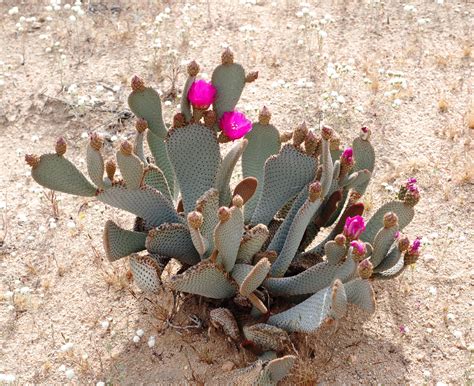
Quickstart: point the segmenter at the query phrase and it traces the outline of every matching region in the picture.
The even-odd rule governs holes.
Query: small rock
[[[234,369],[235,365],[234,363],[230,361],[226,361],[222,366],[222,370],[226,372],[230,371]]]

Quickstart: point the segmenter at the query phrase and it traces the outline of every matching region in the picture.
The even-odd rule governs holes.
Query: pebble
[[[134,343],[139,343],[140,339],[140,337],[136,335],[132,338],[132,339]]]
[[[75,375],[75,373],[73,369],[70,369],[66,370],[65,374],[68,379],[72,379]]]
[[[101,322],[101,327],[104,329],[108,329],[109,325],[110,325],[109,321],[106,320]]]
[[[234,369],[235,365],[234,363],[230,361],[226,361],[222,366],[222,370],[226,372],[230,371]]]
[[[144,331],[143,329],[139,329],[136,331],[136,335],[140,337],[142,337],[144,335]]]
[[[154,347],[156,343],[156,338],[154,336],[150,336],[147,343],[150,348]]]
[[[66,352],[70,351],[73,347],[73,343],[71,342],[67,342],[67,343],[61,346],[61,351]]]

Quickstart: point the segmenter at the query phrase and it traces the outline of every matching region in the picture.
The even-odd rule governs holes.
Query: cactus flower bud
[[[411,206],[415,206],[418,202],[420,198],[420,193],[418,188],[416,184],[417,180],[414,178],[409,178],[405,184],[401,186],[398,195],[399,199],[404,201],[407,205]]]
[[[67,149],[67,144],[64,138],[63,137],[59,137],[57,141],[55,146],[55,150],[57,155],[61,156],[65,154]]]
[[[421,242],[421,238],[417,237],[413,242],[412,244],[405,253],[404,258],[404,263],[405,265],[409,265],[413,264],[418,260],[420,253]]]
[[[258,71],[252,71],[246,75],[245,80],[246,83],[250,83],[258,79]]]
[[[204,125],[210,128],[214,126],[217,121],[217,116],[216,112],[212,110],[207,110],[209,111],[204,112],[203,116],[204,118]]]
[[[365,140],[369,140],[371,134],[371,130],[367,127],[365,127],[365,126],[361,128],[361,133],[360,135],[361,139]]]
[[[197,211],[193,211],[189,213],[187,217],[187,221],[190,227],[197,230],[198,229],[200,229],[203,223],[203,214]]]
[[[353,150],[350,146],[343,151],[343,152],[340,159],[341,160],[341,164],[350,165],[351,167],[354,163],[353,154]]]
[[[90,136],[90,146],[94,149],[98,151],[102,148],[103,144],[103,138],[99,134],[94,132]]]
[[[195,60],[192,60],[187,66],[187,72],[190,77],[196,77],[199,72],[200,68],[198,64]]]
[[[135,74],[132,78],[131,83],[131,87],[134,92],[144,91],[145,87],[145,85],[143,79],[142,79],[136,75]]]
[[[133,145],[128,141],[126,140],[121,143],[120,148],[121,153],[125,155],[131,155],[133,152]]]
[[[335,237],[334,241],[340,246],[344,246],[346,243],[346,236],[345,238],[344,234],[339,234]]]
[[[305,151],[308,155],[313,155],[315,152],[318,146],[318,139],[314,132],[310,130],[307,134],[304,141]]]
[[[107,161],[105,165],[106,174],[110,181],[113,181],[116,170],[116,164],[114,160],[111,159]]]
[[[264,125],[268,125],[270,121],[271,117],[271,113],[269,109],[265,106],[262,106],[264,107],[260,110],[258,120],[260,124]]]
[[[327,126],[323,126],[321,130],[321,135],[323,139],[329,141],[332,137],[334,133],[334,130],[331,128]]]
[[[136,129],[139,133],[143,133],[148,127],[148,124],[146,120],[142,118],[138,118],[138,119],[136,122]]]
[[[243,199],[240,195],[236,194],[232,199],[232,205],[239,208],[242,208],[243,204],[244,204]]]
[[[229,208],[224,206],[222,207],[220,207],[218,211],[218,217],[221,222],[225,222],[230,218],[231,212]]]
[[[343,229],[343,234],[350,240],[354,240],[358,239],[361,234],[365,231],[365,223],[363,217],[362,217],[358,215],[356,216],[347,218]]]
[[[302,122],[301,124],[297,126],[294,130],[293,137],[293,144],[296,146],[300,146],[303,142],[308,134],[309,130],[305,122]]]
[[[397,225],[398,223],[398,216],[393,212],[389,212],[384,215],[383,222],[384,228],[391,228]]]
[[[363,259],[358,265],[358,273],[361,279],[368,279],[372,276],[373,270],[373,264],[368,260],[370,259]]]
[[[365,243],[359,240],[354,240],[350,242],[350,246],[353,248],[352,252],[355,259],[355,260],[360,261],[362,260],[366,253],[366,247]]]
[[[321,196],[321,192],[322,188],[320,182],[318,181],[314,181],[316,182],[311,183],[309,187],[309,200],[312,202],[316,201]]]
[[[223,132],[229,139],[234,140],[238,139],[246,135],[252,129],[252,125],[251,121],[247,119],[245,115],[235,110],[231,112],[225,112],[222,116],[219,122],[219,125]]]
[[[202,80],[198,80],[193,82],[189,90],[187,95],[188,99],[192,105],[196,109],[203,110],[207,110],[209,107],[215,100],[217,92],[216,88],[209,82]]]
[[[173,120],[173,128],[180,128],[185,126],[186,124],[185,116],[181,113],[178,113],[174,115]]]
[[[234,55],[232,51],[228,48],[226,48],[222,54],[221,57],[222,64],[226,65],[227,64],[232,64],[234,61]]]
[[[410,244],[408,237],[401,235],[398,238],[398,247],[401,252],[405,251],[409,248]]]
[[[32,154],[26,154],[25,156],[25,160],[28,165],[33,168],[37,167],[40,162],[40,158],[38,155]]]

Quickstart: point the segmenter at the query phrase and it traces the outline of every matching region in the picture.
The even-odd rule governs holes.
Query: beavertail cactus
[[[228,49],[222,54],[222,63],[213,71],[211,83],[198,79],[200,67],[194,60],[188,65],[180,111],[169,127],[163,119],[160,95],[139,77],[133,76],[128,103],[137,118],[134,143],[126,141],[121,144],[114,160],[104,161],[102,153],[105,145],[101,135],[92,132],[86,151],[88,179],[66,156],[67,144],[61,137],[50,154],[25,156],[34,180],[52,190],[88,197],[132,213],[136,216],[134,229],[126,229],[111,221],[106,221],[103,238],[105,251],[111,263],[127,256],[135,282],[141,290],[157,294],[164,290],[189,293],[211,299],[210,324],[223,331],[231,340],[261,355],[255,363],[230,375],[223,382],[275,384],[289,372],[296,357],[289,355],[291,344],[288,332],[312,333],[326,324],[344,317],[351,302],[371,314],[376,310],[371,280],[395,278],[419,258],[421,242],[419,237],[411,243],[403,232],[414,217],[414,207],[420,199],[420,192],[413,177],[402,185],[396,199],[385,204],[366,220],[361,198],[368,186],[375,164],[375,152],[370,142],[370,130],[364,126],[348,148],[340,149],[341,139],[334,129],[324,126],[319,130],[300,122],[292,132],[280,133],[272,123],[270,109],[264,105],[255,123],[235,109],[247,82],[257,80],[258,72],[246,73],[243,67],[234,61],[234,54]],[[170,275],[163,275],[165,264],[174,264],[177,259],[181,267]],[[240,158],[243,180],[234,184],[232,177]],[[330,228],[325,239],[314,245],[314,240],[321,228]],[[224,156],[221,143],[234,141]],[[147,154],[145,142],[151,154]]]

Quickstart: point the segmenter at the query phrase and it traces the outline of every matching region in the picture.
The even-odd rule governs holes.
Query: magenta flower
[[[350,246],[353,247],[353,252],[360,256],[364,256],[366,252],[366,248],[365,243],[359,240],[355,240],[350,242]]]
[[[342,161],[347,164],[352,164],[353,162],[353,150],[350,146],[343,151],[343,152],[341,156],[341,161]]]
[[[419,250],[421,246],[421,238],[419,237],[417,237],[413,242],[410,248],[410,253],[419,253]]]
[[[199,80],[193,82],[188,92],[187,96],[189,100],[194,108],[204,110],[208,109],[211,104],[215,101],[217,91],[215,87],[210,83],[203,80]]]
[[[252,129],[252,125],[251,121],[246,118],[245,115],[237,111],[230,112],[225,112],[222,116],[219,122],[219,125],[223,132],[229,139],[233,140],[238,139],[244,136]]]
[[[363,217],[362,217],[358,215],[356,216],[347,218],[343,229],[343,233],[348,239],[353,240],[358,239],[361,234],[365,231],[365,223]]]

